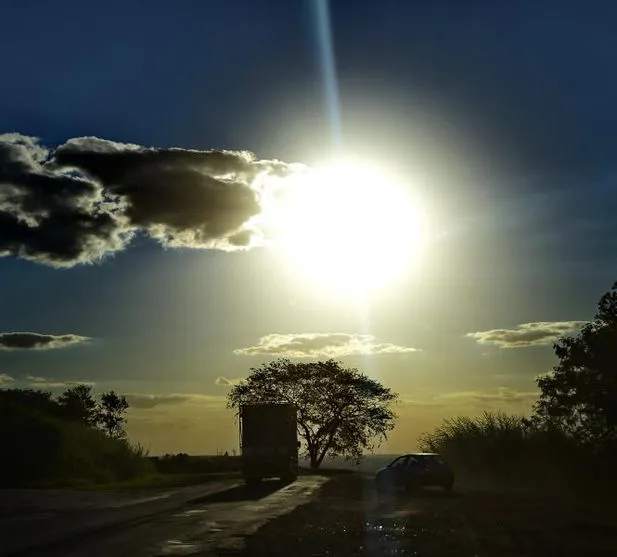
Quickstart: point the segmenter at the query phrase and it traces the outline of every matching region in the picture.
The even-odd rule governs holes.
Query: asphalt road
[[[255,557],[353,556],[518,557],[605,557],[617,555],[617,516],[610,496],[604,501],[577,501],[541,493],[462,487],[449,496],[435,489],[413,494],[380,495],[375,492],[370,478],[351,473],[327,481],[322,477],[303,477],[287,487],[271,481],[250,490],[238,482],[231,481],[131,498],[95,494],[69,495],[48,492],[46,501],[41,500],[42,494],[15,494],[22,502],[13,518],[0,503],[0,555],[62,557],[168,556],[185,555]],[[44,525],[56,525],[56,538]],[[12,541],[14,551],[8,551],[7,540]],[[72,520],[73,530],[65,529]]]
[[[361,556],[505,557],[605,557],[617,555],[617,516],[613,499],[580,501],[554,494],[509,490],[505,488],[492,490],[463,486],[450,496],[437,489],[411,494],[380,496],[374,490],[370,479],[352,475],[327,483],[317,499],[277,520],[268,523],[247,541],[242,557],[325,556]]]
[[[194,487],[130,497],[111,496],[106,494],[81,494],[73,492],[0,492],[0,556],[32,557],[36,555],[72,557],[80,556],[99,557],[184,555],[195,553],[206,555],[226,551],[242,551],[245,538],[266,523],[310,500],[325,480],[322,476],[301,477],[297,482],[284,486],[274,480],[250,489],[237,481],[226,481],[201,487]]]

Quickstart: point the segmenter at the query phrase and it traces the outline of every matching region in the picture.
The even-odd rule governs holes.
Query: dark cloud
[[[492,344],[502,348],[513,348],[528,347],[542,345],[549,345],[558,339],[568,334],[575,332],[584,326],[587,323],[583,321],[562,321],[560,322],[536,322],[520,324],[514,329],[498,329],[468,333],[466,336],[474,339],[481,344]]]
[[[136,231],[143,230],[166,246],[223,249],[245,249],[258,241],[260,232],[250,226],[250,220],[260,213],[260,179],[266,174],[283,176],[293,168],[283,162],[256,160],[252,153],[241,151],[201,151],[181,149],[157,149],[109,141],[93,137],[75,138],[52,150],[45,148],[35,138],[14,134],[0,135],[0,255],[12,255],[59,267],[97,261],[126,247]]]
[[[58,335],[34,333],[30,332],[8,332],[4,333],[0,333],[0,350],[42,350],[63,348],[87,341],[88,337],[81,336],[73,334]]]
[[[12,255],[59,267],[94,261],[123,248],[129,236],[125,219],[110,205],[104,203],[104,193],[100,185],[77,174],[58,169],[50,170],[45,163],[49,153],[32,138],[14,134],[0,135],[0,255]]]

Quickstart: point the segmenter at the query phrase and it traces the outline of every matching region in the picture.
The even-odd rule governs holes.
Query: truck
[[[297,407],[291,403],[273,402],[242,404],[239,409],[239,417],[241,460],[242,475],[246,484],[255,484],[266,478],[278,478],[287,484],[296,480],[298,475],[298,452],[300,444],[297,432]]]

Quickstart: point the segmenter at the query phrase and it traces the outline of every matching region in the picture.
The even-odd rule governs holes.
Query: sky
[[[537,396],[534,379],[555,364],[551,343],[593,317],[596,302],[617,278],[617,174],[614,167],[617,87],[614,2],[521,1],[507,5],[493,2],[318,0],[149,1],[147,10],[133,2],[60,2],[10,3],[0,20],[0,45],[5,53],[0,103],[0,386],[60,390],[76,382],[90,382],[97,391],[116,389],[130,400],[128,434],[155,454],[180,451],[195,454],[237,449],[237,433],[224,396],[252,368],[279,356],[309,360],[333,357],[380,380],[400,395],[398,426],[381,451],[400,452],[415,448],[417,436],[449,416],[493,409],[526,413]]]

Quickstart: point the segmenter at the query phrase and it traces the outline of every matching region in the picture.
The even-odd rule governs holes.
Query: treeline
[[[609,491],[617,485],[617,346],[617,283],[600,299],[594,319],[587,323],[576,336],[562,338],[553,345],[559,362],[549,374],[537,378],[539,396],[530,417],[487,412],[475,418],[463,416],[445,420],[441,426],[421,437],[420,445],[423,450],[442,453],[464,478],[484,483],[495,482],[516,487],[530,487],[570,492]]]
[[[36,485],[67,485],[115,482],[130,479],[151,473],[154,468],[143,449],[127,440],[124,427],[129,406],[125,398],[111,391],[96,397],[89,385],[78,385],[68,389],[55,398],[50,392],[32,389],[12,389],[0,390],[0,442],[3,448],[0,458],[0,486],[9,487]]]
[[[168,454],[158,457],[149,457],[154,465],[157,472],[164,474],[202,474],[232,472],[240,471],[241,465],[241,457],[233,455],[201,456],[195,456],[184,453]]]

